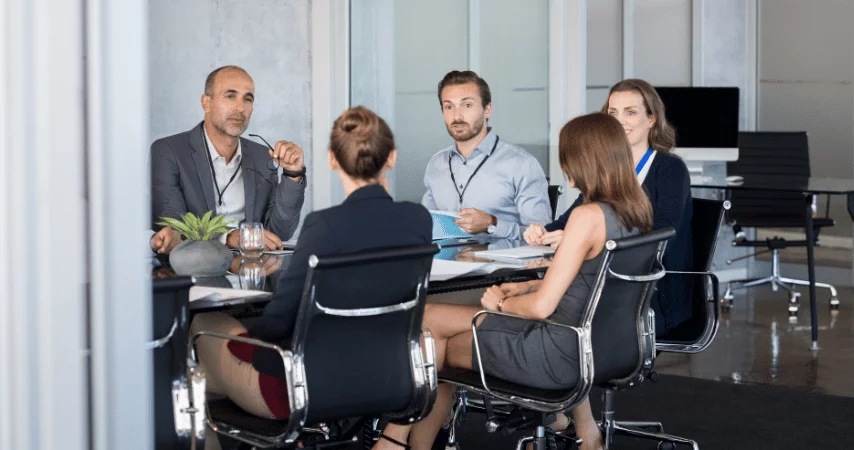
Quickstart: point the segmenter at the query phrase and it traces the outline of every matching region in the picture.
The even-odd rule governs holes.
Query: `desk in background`
[[[810,305],[812,349],[818,351],[818,332],[815,275],[814,247],[815,242],[812,205],[814,195],[847,195],[848,212],[854,220],[854,179],[847,179],[812,177],[797,178],[789,179],[784,182],[761,177],[745,177],[741,183],[730,183],[711,180],[696,184],[692,184],[692,188],[707,188],[727,191],[738,190],[749,190],[800,193],[804,196],[804,223],[806,231]]]

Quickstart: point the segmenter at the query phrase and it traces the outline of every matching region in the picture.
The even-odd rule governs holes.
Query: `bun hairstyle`
[[[344,172],[351,177],[362,180],[375,180],[388,160],[389,155],[395,148],[394,137],[389,127],[385,121],[370,110],[362,106],[356,106],[343,112],[334,122],[330,138],[330,148],[336,160]]]

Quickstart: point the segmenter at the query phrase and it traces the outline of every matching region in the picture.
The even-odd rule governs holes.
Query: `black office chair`
[[[736,238],[733,245],[739,247],[767,248],[756,253],[726,261],[729,263],[771,251],[771,275],[766,277],[728,282],[721,306],[730,309],[734,298],[732,291],[770,283],[774,291],[781,287],[790,293],[789,306],[790,317],[797,314],[799,294],[794,290],[795,286],[809,286],[809,281],[783,277],[780,273],[779,250],[791,247],[806,247],[806,240],[792,241],[777,237],[762,240],[746,240],[742,228],[805,228],[804,199],[802,194],[761,191],[746,191],[734,190],[729,192],[732,206],[726,219],[732,223]],[[759,179],[786,181],[809,178],[810,166],[807,132],[739,132],[739,160],[728,163],[727,170],[729,174]],[[835,221],[827,216],[829,212],[829,198],[825,217],[817,217],[813,219],[817,246],[821,228],[834,225]],[[830,284],[816,283],[817,287],[829,289],[831,295],[830,304],[833,309],[838,308],[839,302],[836,289]]]
[[[228,400],[209,401],[207,423],[215,432],[260,448],[285,446],[302,448],[314,446],[331,449],[330,441],[350,445],[367,420],[381,416],[400,423],[413,423],[426,416],[432,407],[436,389],[435,358],[432,335],[421,330],[421,326],[433,255],[439,250],[435,244],[324,257],[312,256],[292,342],[288,349],[258,340],[205,331],[197,333],[190,341],[192,367],[198,367],[193,343],[202,335],[252,344],[274,351],[281,356],[287,380],[290,405],[290,418],[282,421],[261,419],[245,412]],[[349,418],[363,418],[339,429],[332,425]]]
[[[559,198],[562,194],[564,190],[561,185],[548,185],[548,194],[552,215],[552,220],[554,220],[556,216],[556,210]]]
[[[711,271],[718,236],[725,212],[731,208],[730,202],[697,198],[693,199],[692,235],[693,263],[691,272],[680,272],[668,271],[668,276],[700,276],[704,278],[702,283],[693,283],[692,298],[692,317],[657,338],[656,348],[661,351],[684,353],[698,353],[708,347],[716,334],[719,325],[720,311],[718,300],[718,279]]]
[[[190,277],[178,277],[169,279],[152,279],[152,328],[153,340],[147,343],[147,348],[152,350],[154,389],[154,426],[155,448],[167,448],[174,449],[190,447],[191,436],[203,434],[204,426],[202,421],[195,422],[188,410],[190,406],[188,394],[190,380],[185,372],[187,352],[186,340],[189,327],[188,318],[189,291],[195,281]]]
[[[593,384],[613,389],[623,389],[639,383],[652,368],[655,356],[654,315],[648,307],[655,282],[665,275],[661,260],[667,239],[676,234],[671,227],[640,236],[607,242],[596,279],[580,322],[574,326],[544,321],[552,326],[569,328],[578,335],[578,382],[561,390],[536,389],[494,378],[480,372],[445,367],[439,375],[440,380],[485,396],[483,406],[487,416],[487,430],[493,432],[503,429],[517,429],[535,426],[534,435],[520,439],[516,448],[522,448],[527,442],[533,442],[535,450],[544,450],[553,446],[555,438],[575,440],[571,432],[553,432],[546,427],[553,419],[554,413],[572,408],[584,400]],[[476,354],[479,363],[476,322],[478,316],[486,314],[502,315],[528,321],[529,319],[493,311],[480,311],[472,321]],[[622,431],[606,416],[604,431],[606,445],[610,445],[613,434]],[[497,411],[492,407],[492,399],[498,399],[514,406],[511,410]],[[456,406],[455,415],[468,406],[464,395]]]
[[[656,339],[655,348],[660,352],[686,353],[691,354],[703,351],[711,344],[719,328],[720,314],[718,302],[718,281],[716,276],[710,272],[717,240],[724,213],[730,207],[729,202],[695,198],[691,201],[693,206],[692,229],[693,264],[691,272],[681,272],[667,271],[667,276],[703,276],[703,283],[693,283],[693,313],[691,318]],[[698,448],[698,444],[691,439],[665,434],[663,426],[660,422],[637,422],[613,421],[613,425],[605,425],[605,429],[612,426],[621,433],[638,438],[650,439],[674,445],[678,443]],[[613,397],[615,393],[612,388],[605,391],[603,416],[614,418]],[[658,377],[653,372],[649,372],[648,376],[654,380]],[[657,432],[647,432],[652,428]]]

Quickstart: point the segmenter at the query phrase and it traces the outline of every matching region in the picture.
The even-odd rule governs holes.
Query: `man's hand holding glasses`
[[[276,142],[275,146],[270,145],[263,137],[255,134],[249,134],[249,136],[256,137],[262,140],[268,147],[268,151],[271,158],[275,164],[283,169],[283,174],[295,182],[301,182],[306,172],[303,149],[294,142],[283,140]]]

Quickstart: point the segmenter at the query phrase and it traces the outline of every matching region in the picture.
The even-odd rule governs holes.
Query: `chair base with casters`
[[[728,282],[720,306],[725,309],[730,309],[733,305],[734,298],[733,291],[769,284],[775,293],[780,287],[789,293],[789,307],[788,311],[790,316],[796,316],[799,310],[799,302],[800,294],[794,290],[796,286],[809,287],[809,281],[785,277],[781,276],[779,250],[788,246],[786,242],[781,240],[768,240],[766,245],[770,247],[771,257],[771,274],[765,277],[741,280],[735,280]],[[834,286],[826,283],[815,282],[816,287],[830,290],[830,308],[836,311],[839,307],[839,301],[837,291]],[[755,256],[761,252],[726,261],[731,263],[737,260]]]
[[[830,195],[825,205],[824,216],[817,216],[817,195],[808,193],[749,190],[728,190],[732,206],[727,216],[727,222],[732,223],[736,238],[733,242],[733,246],[761,248],[772,254],[772,272],[771,276],[729,282],[720,306],[728,310],[732,305],[732,290],[768,284],[776,291],[781,287],[790,293],[789,315],[796,315],[798,308],[798,294],[793,291],[794,286],[808,286],[808,281],[784,278],[779,273],[779,250],[785,248],[819,246],[819,234],[823,228],[834,226],[836,222],[830,216]],[[739,150],[739,160],[727,163],[727,173],[740,175],[764,183],[803,183],[811,177],[811,170],[808,133],[804,131],[789,132],[739,132],[738,144]],[[742,228],[787,229],[805,230],[807,214],[811,216],[812,230],[813,241],[802,240],[794,241],[776,237],[764,240],[746,240]],[[831,290],[831,308],[836,309],[839,303],[835,288],[827,284],[816,282],[816,286]],[[756,256],[755,254],[727,261],[728,265],[732,261]]]
[[[677,450],[677,444],[690,447],[695,450],[699,450],[698,443],[690,439],[665,433],[661,422],[623,421],[618,421],[614,419],[615,412],[614,407],[614,402],[616,391],[611,389],[607,389],[602,393],[603,404],[602,417],[598,424],[603,437],[604,447],[607,450],[612,448],[614,437],[621,436],[657,441],[659,450]],[[571,424],[566,430],[555,432],[556,435],[565,438],[571,438],[575,433]]]

